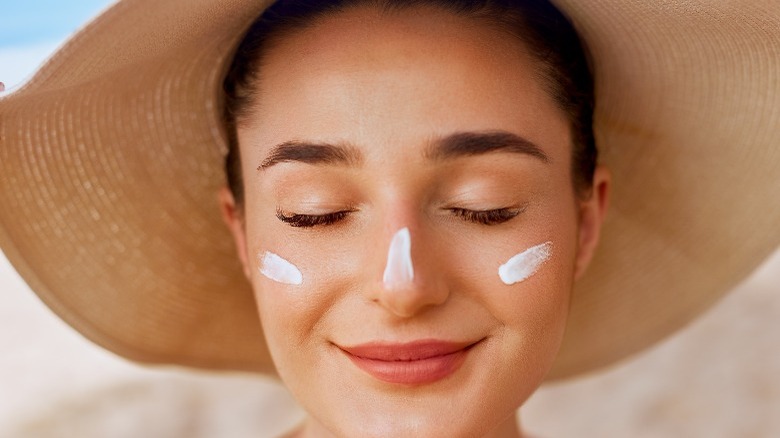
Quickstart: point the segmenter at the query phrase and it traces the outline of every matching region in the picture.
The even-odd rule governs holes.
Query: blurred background
[[[272,381],[247,375],[195,373],[173,368],[151,368],[134,365],[89,343],[57,318],[33,294],[0,253],[0,437],[209,437],[276,437],[303,419],[303,414],[283,387]],[[590,376],[543,387],[522,410],[523,427],[535,437],[780,437],[780,290],[780,250],[737,289],[684,330],[645,353]],[[11,93],[74,31],[113,2],[105,0],[30,0],[22,1],[0,0],[0,79]]]

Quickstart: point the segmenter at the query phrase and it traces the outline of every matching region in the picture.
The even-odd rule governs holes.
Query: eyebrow
[[[485,132],[461,132],[452,134],[433,142],[425,153],[426,158],[439,161],[461,157],[479,155],[495,152],[507,152],[528,155],[536,158],[547,164],[550,160],[548,155],[538,146],[529,140],[507,131],[487,131]]]
[[[424,158],[435,161],[443,161],[461,157],[487,154],[493,152],[507,152],[528,155],[548,164],[550,160],[547,154],[538,146],[526,139],[510,132],[504,131],[487,131],[485,132],[459,132],[434,140],[424,152]],[[262,171],[282,162],[300,162],[310,164],[357,166],[363,163],[363,156],[360,149],[348,143],[331,144],[327,143],[314,143],[302,141],[287,141],[272,148],[271,152],[257,169]]]
[[[280,163],[287,162],[300,162],[310,164],[338,164],[350,166],[357,166],[361,164],[363,160],[361,152],[355,147],[349,144],[342,143],[338,144],[318,143],[314,143],[299,141],[288,141],[273,147],[269,155],[261,164],[257,170],[263,170]]]

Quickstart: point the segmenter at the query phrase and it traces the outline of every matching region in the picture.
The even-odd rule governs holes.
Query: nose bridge
[[[404,227],[395,233],[390,243],[388,250],[386,263],[383,275],[383,287],[389,289],[401,289],[413,283],[414,279],[414,267],[411,252],[411,235],[408,227]]]
[[[408,219],[403,223],[398,223],[391,227],[392,231],[385,241],[386,258],[382,277],[377,283],[375,300],[388,311],[400,317],[410,317],[429,307],[441,304],[447,300],[448,294],[445,283],[439,278],[431,259],[435,254],[430,254],[429,237],[425,235],[426,231],[419,220]]]

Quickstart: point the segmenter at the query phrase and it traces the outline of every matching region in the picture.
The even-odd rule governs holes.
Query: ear
[[[608,209],[611,186],[611,174],[607,168],[600,165],[595,169],[593,180],[592,190],[589,198],[581,201],[579,205],[579,222],[578,245],[575,267],[575,279],[579,279],[583,275],[590,263],[594,254],[600,238],[600,231]]]
[[[238,256],[242,266],[245,276],[250,279],[250,270],[248,262],[248,256],[246,240],[246,236],[243,213],[241,207],[237,206],[231,190],[225,186],[219,190],[218,196],[218,200],[223,219],[231,233],[234,241]]]

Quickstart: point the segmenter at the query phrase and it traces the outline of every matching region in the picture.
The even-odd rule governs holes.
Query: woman
[[[679,6],[658,10],[605,1],[598,7],[562,3],[592,48],[599,90],[596,137],[615,176],[614,190],[606,167],[596,166],[591,129],[592,99],[586,57],[564,19],[547,3],[356,2],[307,13],[298,2],[279,3],[238,44],[242,32],[265,7],[257,4],[121,2],[74,39],[25,88],[0,102],[4,122],[3,169],[13,190],[4,190],[0,241],[13,264],[49,305],[90,339],[139,362],[276,372],[311,416],[298,432],[304,436],[398,435],[520,436],[513,413],[545,379],[577,374],[629,355],[677,328],[709,305],[778,245],[777,166],[771,159],[772,108],[780,96],[771,74],[779,35],[764,30],[778,17],[778,6],[752,4],[738,10],[713,6],[702,14]],[[225,145],[229,185],[220,190],[219,203],[236,247],[218,227],[212,196],[222,184],[220,149]],[[604,226],[604,242],[590,268],[610,192],[616,194],[611,222]],[[739,175],[745,182],[736,186],[722,176]],[[772,59],[746,73],[742,65]]]

